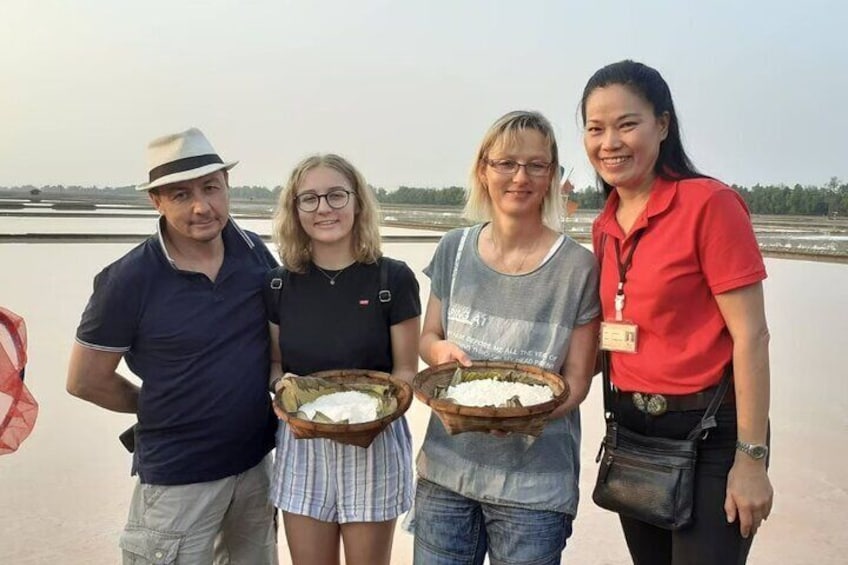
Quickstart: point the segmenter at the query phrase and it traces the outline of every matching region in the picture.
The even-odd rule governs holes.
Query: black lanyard
[[[632,264],[632,260],[635,249],[641,238],[644,232],[644,227],[633,234],[633,241],[626,258],[622,263],[621,256],[620,244],[618,239],[614,239],[614,244],[616,255],[616,259],[619,275],[619,279],[615,299],[616,320],[621,322],[624,303],[624,293],[623,291],[627,273]]]

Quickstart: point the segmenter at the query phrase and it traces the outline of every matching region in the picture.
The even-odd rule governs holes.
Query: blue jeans
[[[415,520],[414,565],[481,565],[487,552],[492,565],[554,565],[561,563],[561,555],[572,532],[572,517],[562,512],[536,510],[479,502],[420,478],[417,483],[415,502]]]

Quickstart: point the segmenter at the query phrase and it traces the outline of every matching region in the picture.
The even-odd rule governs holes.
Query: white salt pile
[[[355,391],[347,391],[327,394],[322,396],[311,402],[301,405],[299,410],[304,412],[311,421],[314,417],[315,412],[319,411],[335,422],[346,420],[351,424],[371,421],[377,419],[378,399],[368,394]]]
[[[542,403],[553,399],[552,389],[546,385],[530,385],[522,383],[498,381],[491,379],[479,379],[465,382],[449,387],[446,392],[446,396],[452,399],[458,404],[469,406],[504,406],[509,399],[517,395],[523,407]]]

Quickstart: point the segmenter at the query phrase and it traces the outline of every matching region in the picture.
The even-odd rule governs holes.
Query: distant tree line
[[[791,188],[785,185],[767,186],[755,185],[749,189],[744,187],[733,186],[744,198],[752,213],[759,214],[789,215],[844,216],[848,215],[848,182],[842,182],[836,177],[832,177],[828,183],[822,187],[796,185]]]
[[[731,185],[744,199],[753,214],[786,215],[848,216],[848,184],[834,176],[824,186],[780,185],[763,185],[757,184],[750,188],[737,185]],[[394,204],[452,206],[462,206],[466,200],[464,187],[452,186],[440,189],[402,186],[394,191],[371,187],[379,202]],[[144,200],[144,193],[137,192],[134,185],[114,187],[48,185],[39,187],[25,185],[10,187],[0,187],[0,191],[13,192],[39,198],[49,198],[50,194],[99,196],[105,199],[133,197]],[[278,186],[270,190],[263,186],[235,186],[230,188],[232,197],[241,200],[274,201],[282,188]],[[586,187],[572,192],[570,199],[578,203],[582,209],[601,209],[605,203],[602,192],[594,187]]]
[[[464,204],[465,200],[465,191],[463,187],[455,186],[439,189],[401,186],[395,191],[388,191],[382,188],[374,189],[379,202],[384,203],[453,206],[459,206]]]
[[[796,185],[792,187],[785,185],[763,185],[757,184],[750,188],[737,185],[730,186],[743,197],[752,214],[783,215],[848,216],[848,182],[843,182],[833,176],[826,185],[821,187]],[[598,188],[587,187],[581,190],[575,190],[569,198],[579,203],[582,209],[600,209],[604,203],[604,196]]]

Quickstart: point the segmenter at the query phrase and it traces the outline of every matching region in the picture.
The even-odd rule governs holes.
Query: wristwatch
[[[760,460],[764,458],[768,455],[769,449],[767,445],[748,443],[737,439],[736,445],[736,449],[756,460]]]

